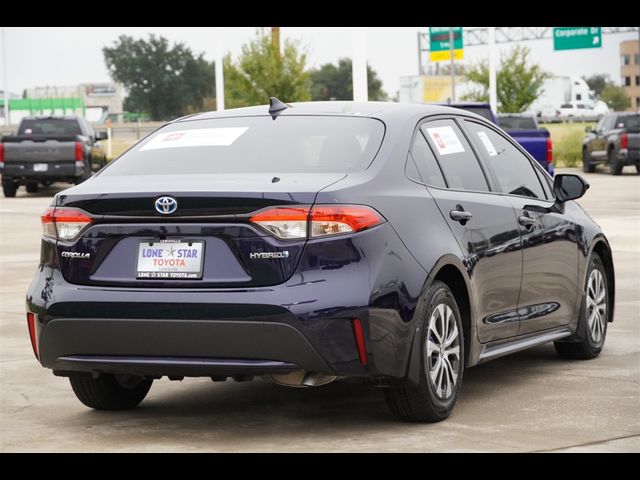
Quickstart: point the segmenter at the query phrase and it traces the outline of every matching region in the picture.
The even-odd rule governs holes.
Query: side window
[[[452,119],[430,121],[421,126],[421,130],[428,142],[432,152],[436,154],[439,165],[449,188],[476,191],[489,191],[489,187],[476,157],[467,141],[457,125]]]
[[[538,176],[539,180],[543,187],[544,192],[547,199],[553,199],[554,195],[552,192],[553,184],[549,177],[543,173],[541,168],[535,168],[534,166],[534,170]]]
[[[539,179],[528,157],[521,152],[504,137],[487,126],[471,121],[464,121],[467,127],[480,155],[491,170],[500,190],[504,193],[543,199],[547,198],[545,194]]]
[[[419,131],[414,140],[411,150],[410,155],[415,163],[419,177],[415,179],[420,181],[425,184],[443,188],[447,188],[444,178],[434,155],[423,136]]]
[[[595,128],[596,133],[597,132],[601,132],[603,130],[605,122],[607,117],[602,117],[598,122]]]

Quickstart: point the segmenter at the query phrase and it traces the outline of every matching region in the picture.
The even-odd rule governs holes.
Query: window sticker
[[[443,156],[450,154],[464,152],[464,148],[454,130],[451,126],[446,126],[442,127],[425,128],[431,138],[437,149],[439,154]]]
[[[478,131],[477,134],[481,141],[488,154],[491,156],[496,156],[497,152],[495,148],[487,134],[483,131]]]
[[[229,127],[227,128],[215,128],[195,129],[163,133],[159,134],[148,142],[140,151],[159,149],[182,147],[215,146],[229,146],[246,131],[249,127]]]

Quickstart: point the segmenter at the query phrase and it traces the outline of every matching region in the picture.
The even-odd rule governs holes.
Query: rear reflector
[[[552,140],[549,138],[547,138],[546,143],[546,156],[547,164],[552,164],[553,162],[553,149]]]
[[[92,222],[91,218],[85,213],[77,209],[57,208],[49,207],[41,217],[41,221],[43,229],[43,235],[56,239],[65,240],[70,240],[74,238],[88,225]]]
[[[33,350],[37,359],[38,357],[38,350],[36,334],[35,323],[35,314],[28,311],[27,316],[27,321],[30,338]]]
[[[621,135],[620,144],[620,149],[628,149],[628,135],[626,132]]]
[[[358,205],[317,205],[312,208],[308,206],[290,207],[274,207],[266,209],[252,216],[250,220],[266,229],[280,239],[294,239],[315,238],[338,234],[359,232],[384,222],[385,220],[379,213],[370,207]]]
[[[360,362],[365,367],[368,363],[368,359],[365,344],[363,327],[360,319],[352,319],[352,327],[357,348]]]

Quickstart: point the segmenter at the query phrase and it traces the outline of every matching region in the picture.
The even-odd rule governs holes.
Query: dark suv
[[[465,368],[551,341],[562,358],[587,359],[596,357],[603,347],[608,323],[613,320],[614,274],[610,247],[600,228],[575,201],[589,186],[577,175],[556,175],[554,181],[526,151],[495,125],[478,115],[447,107],[382,103],[325,102],[284,105],[274,100],[273,105],[201,114],[176,120],[148,136],[86,182],[57,194],[42,218],[43,232],[40,265],[27,294],[27,322],[36,358],[58,376],[68,376],[76,396],[89,407],[108,410],[132,408],[143,400],[154,379],[192,376],[244,380],[263,374],[282,386],[313,387],[344,378],[382,386],[392,412],[407,421],[437,421],[448,417],[458,397]]]
[[[594,131],[591,127],[585,127],[586,135],[583,141],[583,171],[592,174],[598,164],[607,164],[612,175],[620,175],[625,165],[635,165],[637,172],[640,173],[640,114],[628,112],[618,112],[606,115],[598,122]]]

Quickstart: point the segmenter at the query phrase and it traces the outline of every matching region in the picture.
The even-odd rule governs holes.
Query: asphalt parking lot
[[[24,297],[39,260],[40,216],[54,193],[63,187],[28,196],[22,187],[17,198],[0,200],[0,451],[141,451],[180,452],[217,451],[400,451],[421,452],[444,451],[495,451],[518,452],[547,451],[640,451],[640,204],[640,178],[633,167],[626,167],[620,178],[602,172],[583,175],[592,185],[581,203],[606,232],[614,249],[617,291],[614,324],[610,324],[604,351],[599,358],[589,361],[565,361],[558,358],[550,344],[482,365],[466,371],[462,394],[451,417],[442,423],[428,425],[399,423],[387,409],[381,392],[374,388],[337,383],[310,389],[293,389],[276,386],[266,381],[214,383],[207,379],[186,379],[182,382],[156,381],[147,399],[134,411],[109,413],[92,411],[75,399],[67,379],[55,377],[36,363],[30,346],[24,312]]]

